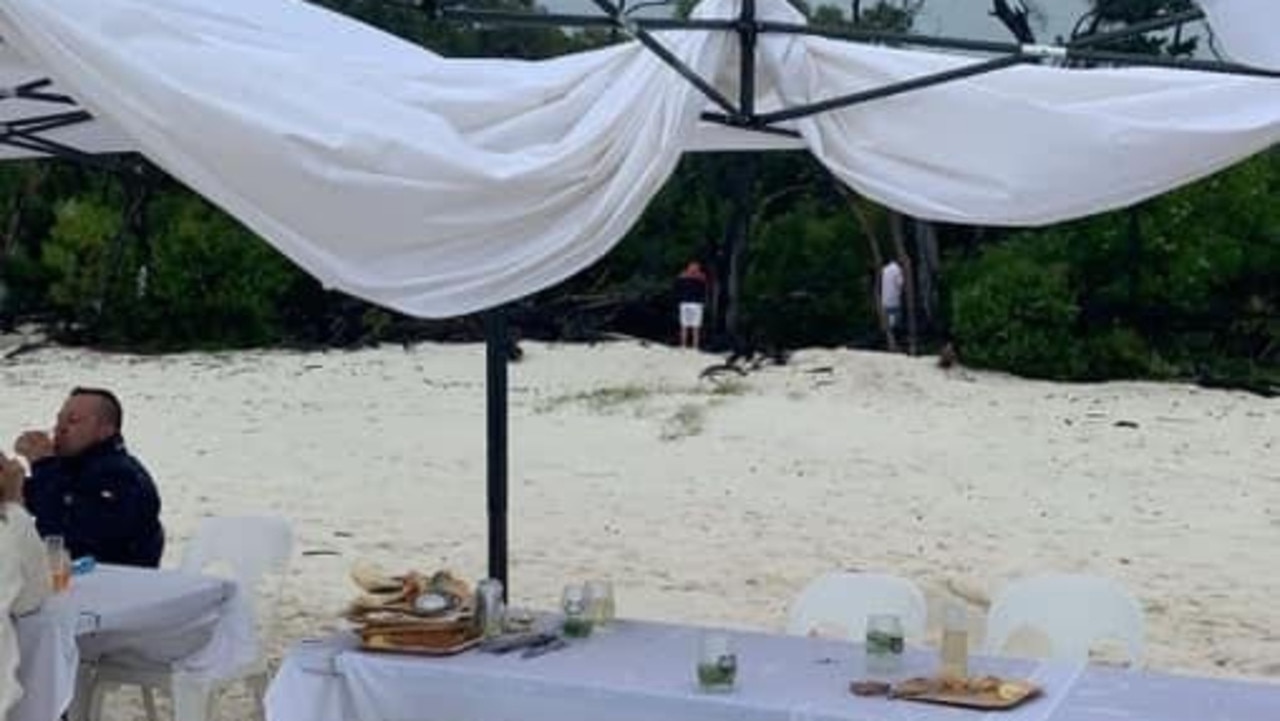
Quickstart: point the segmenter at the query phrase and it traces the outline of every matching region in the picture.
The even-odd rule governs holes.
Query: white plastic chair
[[[1135,598],[1117,582],[1103,577],[1074,574],[1044,574],[1021,579],[1010,584],[998,595],[989,611],[984,651],[989,654],[1000,654],[1014,633],[1028,627],[1044,634],[1049,640],[1052,659],[1087,662],[1092,647],[1100,641],[1108,640],[1121,642],[1125,647],[1131,668],[1140,666],[1144,659],[1144,618],[1142,608]]]
[[[839,628],[849,640],[860,642],[865,639],[867,617],[873,614],[894,614],[899,616],[905,637],[918,640],[924,636],[928,608],[923,594],[913,581],[893,575],[875,573],[832,572],[819,577],[807,585],[792,604],[786,631],[794,635],[809,635],[826,627]]]
[[[262,646],[272,635],[291,556],[293,540],[291,526],[284,519],[273,517],[216,517],[203,520],[184,554],[180,569],[192,573],[219,572],[226,568],[250,603],[257,627],[260,648],[257,658],[225,677],[194,683],[186,682],[181,673],[171,668],[142,669],[111,664],[109,657],[98,663],[92,671],[92,686],[87,705],[88,721],[99,721],[106,691],[121,686],[141,686],[148,721],[158,721],[154,696],[157,690],[168,693],[174,701],[174,721],[205,721],[213,716],[213,704],[217,695],[237,681],[244,681],[254,697],[257,719],[265,718],[263,703],[270,673]]]

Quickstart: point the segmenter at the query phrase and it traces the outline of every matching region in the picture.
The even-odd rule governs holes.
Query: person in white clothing
[[[21,698],[22,690],[16,678],[19,652],[12,617],[37,610],[52,591],[50,574],[44,546],[37,532],[34,520],[21,504],[21,493],[26,471],[22,465],[0,453],[0,609],[3,613],[0,617],[0,719],[4,718],[12,706]]]
[[[879,294],[881,307],[891,340],[895,337],[902,324],[902,300],[905,281],[903,270],[896,259],[891,259],[883,268],[880,275]]]

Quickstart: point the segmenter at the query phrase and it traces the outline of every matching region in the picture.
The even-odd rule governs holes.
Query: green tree
[[[173,193],[157,201],[153,210],[154,235],[151,239],[151,263],[147,270],[145,287],[139,295],[143,307],[134,326],[120,330],[121,335],[159,347],[244,347],[278,342],[283,331],[281,320],[288,291],[300,279],[300,272],[272,248],[222,212],[195,195]]]
[[[955,332],[969,361],[1016,372],[1059,378],[1224,376],[1248,383],[1273,376],[1280,361],[1280,219],[1280,163],[1274,150],[1201,182],[1149,202],[1132,212],[1110,213],[1042,230],[1019,233],[983,250],[976,260],[953,263]],[[1016,306],[1030,293],[1050,294],[1061,307],[1076,307],[1076,314],[1054,313],[1038,316],[1032,324]],[[996,334],[992,326],[1003,322],[993,304],[1006,304],[1010,328]],[[1034,281],[1030,268],[1052,269],[1052,280]],[[1038,357],[1026,348],[1052,341]],[[1043,287],[1032,290],[1018,287],[1032,281]],[[1142,243],[1133,243],[1134,232],[1141,234]]]
[[[761,224],[746,287],[747,311],[765,344],[794,347],[842,343],[867,333],[875,324],[874,310],[869,303],[866,245],[854,241],[861,235],[854,219],[841,205],[805,194],[797,204]]]
[[[861,28],[882,30],[887,32],[908,33],[913,29],[915,19],[924,4],[924,0],[901,0],[895,4],[886,0],[881,0],[875,4],[862,10],[862,14],[857,20],[856,24]]]
[[[955,291],[953,329],[961,342],[966,361],[979,366],[1009,369],[1032,376],[1078,378],[1086,372],[1086,366],[1074,332],[1079,312],[1071,283],[1070,266],[1052,257],[1054,253],[1033,253],[1016,244],[991,247],[967,272]]]
[[[1194,9],[1193,0],[1092,0],[1090,11],[1077,23],[1075,34],[1080,37],[1110,32],[1160,17],[1172,15]],[[1179,26],[1171,33],[1149,33],[1112,41],[1101,46],[1106,49],[1133,53],[1175,56],[1193,56],[1199,46],[1199,37],[1194,33],[1189,33],[1184,26]]]
[[[49,288],[49,301],[75,324],[91,324],[97,320],[110,293],[117,289],[109,287],[113,242],[119,237],[121,226],[120,213],[101,199],[86,196],[68,199],[58,204],[55,211],[55,221],[43,250],[42,261],[54,278]]]

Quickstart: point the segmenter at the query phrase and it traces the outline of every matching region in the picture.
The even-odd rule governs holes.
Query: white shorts
[[[703,303],[683,302],[679,304],[680,325],[685,328],[701,328],[703,321]]]

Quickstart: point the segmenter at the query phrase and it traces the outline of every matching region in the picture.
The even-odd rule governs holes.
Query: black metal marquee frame
[[[542,14],[469,9],[455,0],[445,0],[441,6],[418,2],[416,6],[438,18],[485,24],[616,28],[630,34],[722,110],[703,112],[702,120],[749,130],[793,136],[797,133],[777,124],[790,120],[870,102],[1020,65],[1053,60],[1057,62],[1158,67],[1280,79],[1280,71],[1217,60],[1179,59],[1104,50],[1100,46],[1205,19],[1200,9],[1173,14],[1114,31],[1074,39],[1061,45],[1000,42],[771,21],[758,18],[756,0],[742,0],[740,16],[734,19],[633,18],[611,0],[592,0],[604,15]],[[868,43],[992,54],[997,56],[954,69],[766,113],[758,113],[755,100],[755,48],[760,35],[769,33],[812,36]],[[507,354],[508,332],[504,310],[500,308],[486,312],[488,574],[508,585],[508,397]],[[691,30],[733,32],[739,37],[739,97],[733,102],[664,47],[652,31]]]
[[[628,9],[609,0],[593,0],[599,15],[499,11],[466,8],[466,0],[371,0],[420,11],[437,20],[504,26],[539,26],[616,29],[635,39],[703,94],[718,110],[703,112],[706,121],[757,132],[794,136],[796,132],[780,125],[786,121],[887,98],[1020,65],[1051,61],[1064,64],[1147,66],[1280,79],[1280,71],[1217,60],[1173,58],[1104,50],[1107,44],[1205,19],[1199,8],[1169,15],[1110,32],[1076,38],[1062,44],[1014,43],[774,21],[759,18],[756,0],[742,0],[739,16],[731,19],[632,17]],[[958,68],[769,112],[759,113],[755,97],[756,47],[760,36],[768,34],[801,35],[901,47],[937,49],[992,56]],[[508,587],[508,326],[503,308],[485,312],[487,420],[488,574]],[[67,95],[49,91],[51,79],[36,77],[10,88],[0,88],[0,101],[18,99],[49,104],[50,112],[0,123],[0,143],[41,156],[64,159],[138,178],[141,165],[124,156],[94,154],[48,138],[43,134],[92,120],[92,116]],[[655,31],[716,31],[736,34],[739,52],[738,98],[728,98],[663,45]],[[661,0],[630,9],[667,3]]]

